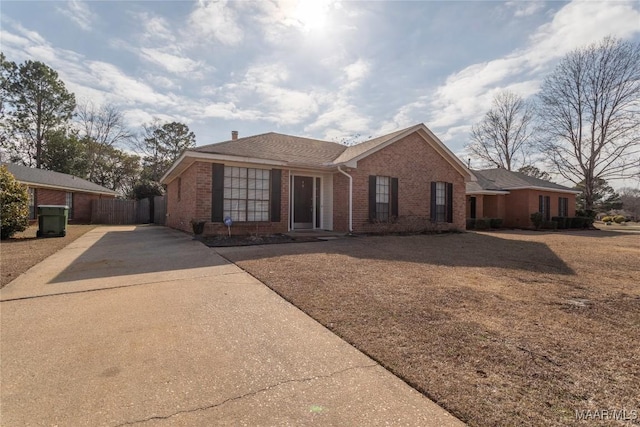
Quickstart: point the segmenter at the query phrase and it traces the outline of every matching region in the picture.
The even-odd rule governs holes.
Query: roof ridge
[[[195,150],[208,147],[226,145],[231,143],[235,143],[239,141],[245,141],[249,139],[260,137],[268,135],[274,135],[307,140],[325,143],[347,147],[342,144],[333,141],[329,141],[321,139],[313,138],[302,136],[286,134],[281,133],[271,131],[273,132],[266,132],[235,139],[227,140],[218,142],[195,147]]]

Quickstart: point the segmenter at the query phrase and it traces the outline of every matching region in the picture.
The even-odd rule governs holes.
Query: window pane
[[[389,218],[389,204],[387,203],[377,203],[376,206],[376,219],[382,221],[387,221]]]
[[[225,216],[230,215],[234,221],[269,221],[269,183],[270,171],[261,169],[244,168],[234,167],[225,167],[225,173],[224,206],[223,211]]]

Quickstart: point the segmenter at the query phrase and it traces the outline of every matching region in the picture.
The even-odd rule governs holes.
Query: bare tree
[[[467,147],[470,153],[488,164],[510,170],[518,164],[522,165],[528,152],[529,147],[528,143],[531,136],[531,125],[533,118],[533,107],[520,96],[510,91],[506,90],[498,93],[494,98],[492,107],[480,122],[472,127],[471,142]]]
[[[592,210],[594,205],[594,190],[600,180],[610,180],[637,173],[639,169],[640,139],[640,45],[608,37],[598,44],[575,50],[564,57],[553,72],[545,79],[540,93],[541,151],[548,156],[548,161],[553,170],[571,182],[584,185],[585,209]]]
[[[525,174],[525,175],[540,179],[547,181],[552,180],[548,172],[540,170],[539,168],[533,165],[524,165],[518,169],[518,172]]]
[[[88,100],[78,105],[76,112],[77,120],[80,130],[80,138],[85,141],[87,150],[88,176],[89,180],[95,182],[99,173],[99,168],[102,163],[100,158],[107,156],[111,153],[111,148],[122,147],[128,145],[132,142],[134,136],[129,130],[125,124],[124,117],[121,111],[115,105],[107,104],[98,107]]]

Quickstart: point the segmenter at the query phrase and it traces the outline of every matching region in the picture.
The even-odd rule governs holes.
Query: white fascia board
[[[578,191],[569,189],[563,190],[565,189],[557,189],[548,187],[536,186],[524,186],[520,187],[509,187],[504,189],[507,190],[524,190],[526,189],[542,191],[556,192],[574,194],[581,194],[581,191]]]
[[[469,195],[506,195],[511,193],[509,191],[489,190],[481,190],[479,191],[467,191],[466,194]]]
[[[477,178],[465,164],[450,150],[448,148],[425,124],[421,124],[419,129],[427,134],[437,145],[436,150],[440,149],[440,150],[444,151],[443,156],[449,163],[461,172],[461,174],[465,175],[465,182],[476,182]]]
[[[161,178],[160,181],[161,184],[167,184],[170,182],[165,182],[165,181],[170,175],[184,159],[187,155],[187,153],[191,153],[188,151],[183,152],[180,156],[171,166],[165,173]]]

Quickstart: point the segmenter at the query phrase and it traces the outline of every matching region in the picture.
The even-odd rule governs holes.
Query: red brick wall
[[[568,217],[575,216],[576,204],[576,198],[574,194],[564,193],[559,193],[551,191],[544,191],[527,189],[521,190],[511,190],[509,194],[505,196],[506,212],[504,225],[510,227],[518,227],[529,228],[533,226],[530,219],[530,215],[539,210],[539,196],[550,196],[550,217],[558,216],[559,201],[559,197],[565,197],[569,199],[568,208]]]
[[[199,173],[204,173],[207,165],[209,180],[211,180],[211,165],[206,163],[196,162],[183,172],[180,177],[168,184],[166,194],[167,211],[166,224],[167,226],[188,232],[192,232],[191,220],[196,219],[197,184],[199,179],[204,179],[197,177]],[[181,186],[180,197],[178,199],[178,187]]]
[[[475,218],[482,218],[485,216],[484,211],[484,204],[485,196],[481,194],[466,196],[466,218],[471,218],[471,198],[475,196],[476,202],[476,214]]]
[[[69,221],[79,223],[89,223],[91,219],[91,201],[103,198],[115,198],[115,196],[103,195],[79,192],[73,192],[73,214]],[[43,205],[66,205],[66,196],[67,192],[62,190],[57,190],[45,188],[35,188],[36,206]]]
[[[483,217],[490,218],[505,218],[506,213],[505,206],[506,198],[505,200],[505,195],[484,195],[483,202]]]
[[[181,174],[181,197],[178,201],[178,187],[179,179],[173,180],[167,187],[167,226],[192,233],[191,220],[205,221],[204,235],[226,234],[228,230],[224,223],[211,223],[212,190],[212,164],[205,162],[196,162]],[[264,234],[283,233],[288,231],[289,195],[288,191],[289,177],[288,171],[282,169],[281,200],[281,221],[277,223],[267,222],[256,222],[234,223],[231,229],[232,234]]]
[[[349,180],[343,173],[337,173],[333,175],[333,230],[337,231],[348,232],[349,230],[348,223],[349,201]],[[354,171],[347,172],[352,175]]]
[[[36,188],[36,206],[43,205],[66,205],[66,191],[55,190],[44,188]]]
[[[357,169],[353,169],[347,172],[353,177],[353,227],[355,232],[416,231],[438,229],[465,229],[465,186],[464,177],[458,172],[418,134],[412,134],[359,161]],[[394,223],[373,223],[369,222],[368,199],[368,182],[370,175],[387,176],[398,178],[398,220]],[[453,182],[453,223],[439,223],[435,224],[430,221],[430,187],[432,181]],[[334,229],[338,231],[348,231],[348,179],[337,173],[334,177]]]

